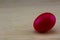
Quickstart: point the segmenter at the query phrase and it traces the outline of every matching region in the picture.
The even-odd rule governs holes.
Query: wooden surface
[[[0,40],[60,40],[60,1],[58,0],[0,0]],[[34,19],[40,14],[44,12],[51,12],[55,15],[57,20],[56,24],[52,30],[50,32],[46,33],[38,33],[34,31],[33,24]]]

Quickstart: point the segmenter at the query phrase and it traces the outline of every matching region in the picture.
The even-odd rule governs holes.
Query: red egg
[[[37,17],[34,21],[33,25],[34,29],[38,32],[47,32],[52,29],[56,22],[56,18],[53,14],[49,12],[44,12],[46,13],[43,13]]]

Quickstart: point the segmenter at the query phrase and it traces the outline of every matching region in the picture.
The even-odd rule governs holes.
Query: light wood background
[[[0,40],[60,40],[60,0],[0,0]],[[53,13],[56,17],[57,21],[55,27],[54,25],[54,29],[53,27],[52,30],[50,32],[46,33],[39,33],[35,32],[33,26],[33,22],[36,17],[42,13],[44,12],[49,12]]]

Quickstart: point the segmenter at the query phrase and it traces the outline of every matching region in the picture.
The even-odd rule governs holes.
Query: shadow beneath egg
[[[57,33],[55,29],[54,29],[52,30],[51,30],[47,32],[41,32],[41,33],[34,31],[35,34],[40,34],[44,35],[48,34],[46,35],[52,34],[56,34]]]
[[[48,34],[55,34],[56,32],[56,30],[50,30],[50,31],[46,33]]]

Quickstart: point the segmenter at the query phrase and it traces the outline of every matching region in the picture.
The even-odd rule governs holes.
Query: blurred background
[[[36,39],[41,40],[60,40],[60,26],[59,28],[60,24],[60,0],[0,0],[0,40],[38,40]],[[57,21],[56,20],[56,24],[52,30],[48,33],[43,34],[34,32],[33,23],[35,18],[42,13],[44,13],[45,12],[49,12],[53,13],[56,17]]]

